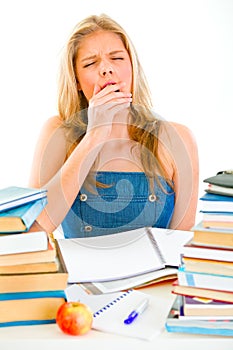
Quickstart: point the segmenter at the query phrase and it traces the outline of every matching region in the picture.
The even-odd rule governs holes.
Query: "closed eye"
[[[124,60],[124,58],[122,57],[113,57],[112,60]]]
[[[95,62],[91,62],[89,63],[84,65],[84,68],[86,68],[94,64],[95,64]]]

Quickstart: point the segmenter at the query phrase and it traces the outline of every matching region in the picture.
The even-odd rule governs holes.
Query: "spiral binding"
[[[115,299],[109,303],[107,304],[102,308],[94,313],[93,316],[94,317],[100,316],[103,312],[107,310],[117,303],[122,299],[128,295],[134,290],[132,289],[130,290],[129,290],[125,292]]]
[[[166,260],[163,255],[160,249],[156,240],[151,231],[147,226],[146,228],[145,228],[148,235],[157,253],[158,254],[160,259],[163,264],[166,264]]]

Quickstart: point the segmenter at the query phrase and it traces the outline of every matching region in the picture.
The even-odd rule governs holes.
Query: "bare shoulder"
[[[166,141],[166,145],[169,141],[169,143],[177,142],[178,140],[182,142],[188,146],[195,146],[196,148],[196,140],[193,133],[190,128],[189,129],[186,125],[174,122],[164,122],[164,120],[161,124],[160,132],[160,136],[162,141]]]
[[[54,116],[47,119],[42,128],[37,144],[37,148],[38,152],[43,152],[44,156],[45,155],[45,151],[54,155],[53,157],[57,156],[58,154],[60,158],[64,158],[66,153],[66,135],[65,130],[63,126],[62,120],[57,116]]]
[[[46,121],[43,126],[43,129],[41,130],[45,131],[52,132],[58,129],[61,129],[62,125],[62,120],[58,117],[60,116],[53,116],[46,120]]]
[[[189,128],[185,125],[173,122],[170,122],[170,124],[176,131],[180,137],[185,140],[191,142],[195,142],[195,138],[193,134],[193,133],[190,128]]]
[[[54,116],[47,119],[42,128],[41,133],[41,139],[45,141],[46,139],[52,141],[50,140],[55,140],[59,139],[59,141],[64,140],[65,142],[65,129],[63,128],[63,124],[61,118],[60,120],[59,116]]]

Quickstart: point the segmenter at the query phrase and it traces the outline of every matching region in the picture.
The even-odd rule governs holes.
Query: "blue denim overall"
[[[104,171],[95,173],[96,180],[110,186],[106,188],[96,187],[94,192],[82,187],[71,208],[62,223],[65,238],[86,237],[105,235],[135,229],[147,226],[164,228],[168,227],[173,214],[175,195],[172,189],[163,178],[159,178],[162,185],[165,191],[155,182],[154,189],[154,194],[151,193],[148,179],[143,172],[106,172]]]

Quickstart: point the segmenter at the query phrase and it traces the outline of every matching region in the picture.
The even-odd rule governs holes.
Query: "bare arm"
[[[36,147],[29,184],[34,187],[45,187],[48,191],[48,204],[38,219],[39,223],[48,231],[52,231],[61,223],[72,204],[90,169],[101,147],[102,141],[98,130],[94,130],[85,135],[81,143],[76,148],[68,159],[65,162],[66,152],[66,143],[64,131],[61,127],[58,117],[55,117],[48,120],[42,131]]]
[[[38,218],[38,221],[45,230],[49,232],[55,229],[63,220],[71,206],[88,174],[92,166],[102,147],[109,137],[111,132],[113,119],[115,115],[128,107],[131,100],[128,93],[116,92],[114,87],[108,86],[107,88],[96,93],[89,102],[88,119],[88,128],[86,134],[66,161],[66,150],[67,146],[65,132],[58,117],[54,117],[48,120],[41,132],[36,148],[33,161],[29,185],[35,187],[42,187],[48,189],[48,203],[45,209]]]
[[[182,125],[174,123],[170,123],[166,130],[162,131],[161,139],[163,144],[162,151],[167,162],[165,165],[169,172],[170,176],[174,183],[175,199],[175,204],[174,213],[170,225],[171,229],[190,230],[195,222],[198,197],[199,179],[199,166],[197,145],[193,136],[189,129]],[[168,165],[172,163],[172,167]]]

